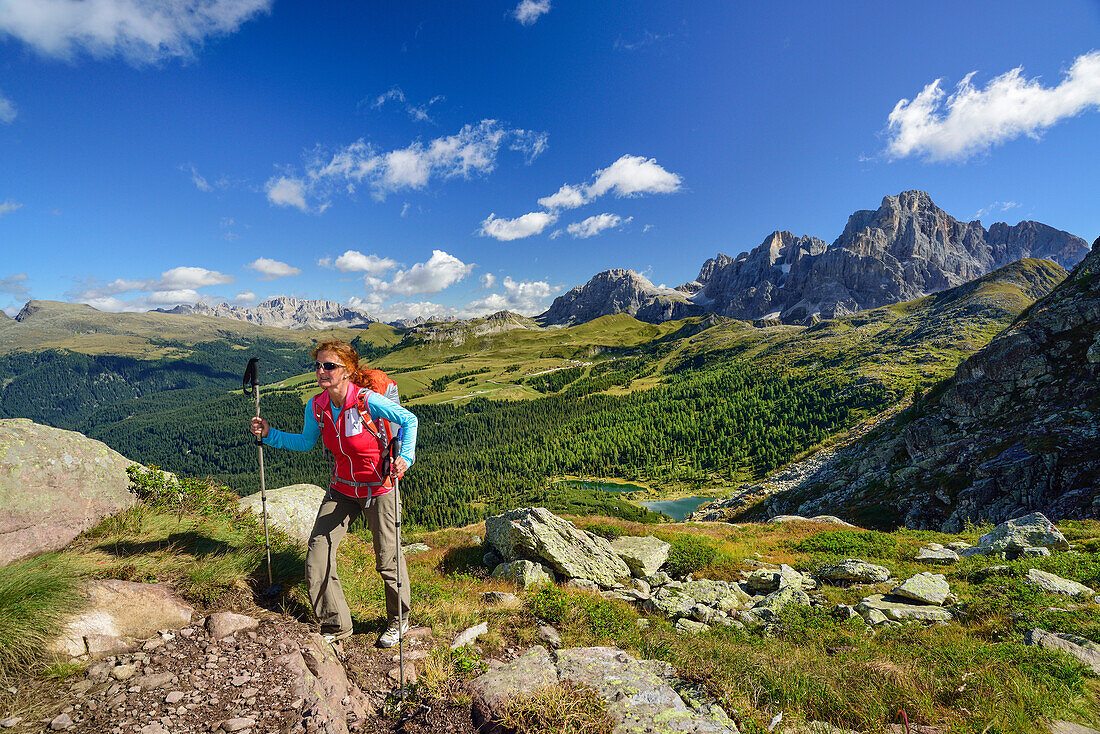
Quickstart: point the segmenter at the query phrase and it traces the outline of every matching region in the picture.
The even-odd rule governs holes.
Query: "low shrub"
[[[875,531],[860,531],[839,530],[823,532],[800,540],[792,545],[792,549],[817,556],[840,557],[865,557],[880,558],[891,553],[897,544],[897,539],[891,534]]]
[[[687,534],[678,534],[666,540],[671,544],[668,558],[663,566],[667,572],[676,577],[682,577],[688,574],[697,572],[706,567],[718,559],[720,555],[719,547],[716,541],[707,536]]]

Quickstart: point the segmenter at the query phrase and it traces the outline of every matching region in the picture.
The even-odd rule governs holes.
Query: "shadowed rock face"
[[[673,289],[655,287],[648,279],[631,270],[611,269],[597,274],[585,285],[576,287],[556,299],[548,310],[537,318],[544,325],[567,325],[583,323],[610,314],[627,313],[641,320],[654,323],[682,318],[703,313],[686,295]]]
[[[853,212],[842,234],[830,245],[819,239],[776,230],[758,246],[733,258],[721,253],[704,263],[696,279],[673,290],[659,289],[633,271],[609,270],[555,300],[550,309],[539,317],[543,324],[577,324],[605,315],[624,312],[653,323],[707,313],[747,320],[775,317],[786,323],[803,323],[820,318],[826,319],[913,299],[961,285],[1017,260],[1030,257],[1051,260],[1068,269],[1077,264],[1089,250],[1085,240],[1041,223],[1026,221],[1011,226],[1000,222],[985,230],[980,221],[960,222],[938,208],[924,191],[908,191],[884,198],[878,209]]]
[[[0,566],[45,551],[61,548],[105,517],[132,505],[134,501],[125,467],[135,463],[102,443],[75,432],[43,426],[26,419],[0,419]]]
[[[969,520],[998,522],[1037,511],[1053,519],[1100,517],[1100,242],[1098,238],[1091,251],[1060,285],[1022,314],[1016,322],[962,364],[951,379],[877,434],[846,451],[850,463],[843,469],[829,469],[801,486],[798,498],[777,496],[767,501],[762,511],[813,514],[830,510],[864,525],[920,527],[956,532]]]

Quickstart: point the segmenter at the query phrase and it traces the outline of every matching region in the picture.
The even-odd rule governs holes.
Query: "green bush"
[[[607,540],[612,541],[624,535],[622,529],[613,525],[605,523],[593,523],[583,528],[591,533]]]
[[[533,595],[527,599],[526,604],[528,611],[535,616],[554,624],[562,624],[566,619],[568,612],[572,609],[573,601],[559,586],[547,585],[542,587]]]
[[[897,539],[891,534],[875,531],[860,531],[839,530],[820,533],[803,539],[793,544],[791,549],[815,555],[855,557],[882,557],[890,554],[897,545]]]
[[[687,534],[679,534],[667,540],[671,545],[669,555],[664,567],[670,575],[682,577],[690,573],[694,573],[714,562],[719,556],[719,548],[716,542],[707,536]]]

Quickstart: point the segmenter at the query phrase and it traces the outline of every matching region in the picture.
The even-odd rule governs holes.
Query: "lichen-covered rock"
[[[1025,516],[1012,519],[1000,524],[979,539],[978,545],[990,548],[992,552],[1016,550],[1021,552],[1023,548],[1038,546],[1067,551],[1069,544],[1065,537],[1042,512],[1034,512]]]
[[[75,432],[40,425],[26,419],[0,419],[0,566],[39,553],[64,547],[80,533],[96,525],[101,519],[127,508],[135,502],[126,469],[135,463],[102,443]]]
[[[625,652],[613,648],[593,647],[558,651],[557,667],[560,680],[586,685],[596,690],[598,694],[608,702],[607,712],[616,722],[615,732],[623,734],[649,732],[653,734],[682,734],[688,732],[699,734],[735,734],[736,730],[691,710],[667,682]]]
[[[492,572],[492,577],[510,580],[522,588],[553,583],[554,579],[552,571],[541,564],[523,559],[502,563],[496,566]]]
[[[770,593],[786,586],[790,586],[798,589],[811,588],[815,585],[810,578],[806,577],[788,565],[782,564],[780,569],[760,569],[751,573],[746,582],[749,590],[755,593]]]
[[[916,555],[914,560],[921,562],[931,563],[939,565],[950,565],[956,563],[960,560],[960,556],[955,550],[941,546],[940,548],[929,547],[921,548]]]
[[[1072,580],[1062,578],[1054,574],[1037,569],[1031,568],[1024,582],[1042,589],[1045,592],[1083,600],[1089,599],[1097,593],[1089,587]]]
[[[305,547],[308,543],[310,534],[320,506],[327,492],[324,488],[311,484],[296,484],[266,491],[266,510],[269,523],[284,530],[287,534],[296,539]],[[262,515],[263,507],[261,492],[239,498],[238,504],[241,508],[252,511],[258,518]]]
[[[486,519],[486,539],[506,561],[522,559],[541,560],[565,577],[588,579],[607,589],[631,576],[630,568],[612,549],[610,543],[605,539],[579,529],[570,522],[563,520],[544,508],[519,508]]]
[[[478,731],[487,733],[501,731],[497,722],[501,717],[505,704],[524,694],[558,683],[557,670],[546,648],[536,645],[519,657],[468,682],[466,686],[471,695],[473,704],[473,722]]]
[[[871,624],[877,624],[873,620],[877,618],[874,612],[881,613],[887,620],[900,621],[949,622],[954,618],[951,612],[943,607],[924,604],[909,604],[896,599],[892,600],[882,595],[873,595],[864,599],[857,605],[856,610]]]
[[[825,581],[836,582],[877,583],[885,582],[890,576],[890,572],[886,567],[868,563],[859,559],[846,559],[838,563],[824,567],[818,573],[818,577]]]
[[[708,624],[704,622],[682,617],[676,621],[674,628],[679,632],[691,634],[697,634],[711,629]]]
[[[670,544],[655,537],[622,536],[610,542],[612,549],[629,566],[633,576],[644,579],[655,574],[667,559],[671,548]]]
[[[685,592],[682,587],[665,585],[667,586],[661,587],[642,603],[643,610],[651,614],[660,614],[671,619],[677,619],[685,616],[689,616],[693,607],[697,603],[695,599]]]
[[[891,590],[890,594],[899,597],[915,601],[921,604],[934,605],[942,605],[950,593],[950,587],[944,575],[927,572],[922,572],[911,577]]]
[[[1100,644],[1079,636],[1049,632],[1035,627],[1026,632],[1024,638],[1025,643],[1029,645],[1037,645],[1046,649],[1064,651],[1089,666],[1096,674],[1100,676]]]
[[[798,587],[789,585],[781,587],[767,596],[752,607],[752,613],[767,621],[774,618],[781,610],[790,605],[810,606],[810,597]]]

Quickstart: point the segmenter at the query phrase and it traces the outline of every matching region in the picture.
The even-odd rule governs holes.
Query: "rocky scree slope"
[[[956,373],[895,420],[845,451],[833,467],[803,483],[798,489],[773,496],[749,512],[749,516],[791,513],[809,516],[828,512],[864,524],[958,531],[968,520],[995,522],[1036,510],[1056,519],[1100,517],[1100,304],[1100,237],[1086,258],[1049,294],[1023,313],[1012,326],[959,366]]]
[[[559,298],[539,319],[544,324],[573,324],[624,311],[643,321],[658,322],[709,313],[745,320],[777,318],[786,323],[807,323],[909,300],[957,286],[1017,260],[1030,257],[1052,260],[1065,268],[1073,267],[1088,251],[1086,240],[1038,222],[996,223],[986,230],[979,221],[961,222],[937,207],[925,191],[907,191],[883,199],[879,209],[853,212],[842,234],[830,245],[817,238],[776,230],[755,248],[734,258],[721,254],[705,262],[696,280],[678,287],[673,294],[658,288],[631,271],[608,270]]]

